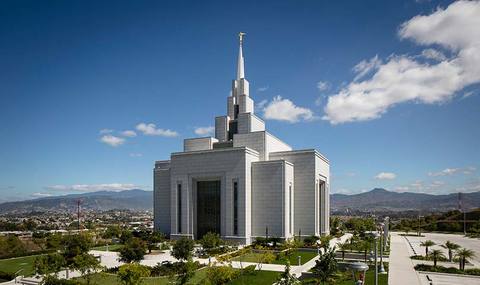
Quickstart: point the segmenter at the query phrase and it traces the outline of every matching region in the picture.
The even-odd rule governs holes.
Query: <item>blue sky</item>
[[[480,61],[479,2],[423,1],[266,1],[0,1],[0,191],[2,200],[25,198],[104,189],[115,190],[133,188],[152,189],[152,169],[155,160],[168,159],[170,153],[182,150],[182,139],[195,136],[214,124],[214,117],[226,113],[226,100],[235,71],[239,31],[247,32],[244,49],[247,77],[251,85],[251,96],[259,104],[255,112],[265,119],[269,131],[296,148],[316,148],[330,159],[333,193],[356,193],[382,186],[390,190],[435,193],[480,190],[479,162],[480,116]]]

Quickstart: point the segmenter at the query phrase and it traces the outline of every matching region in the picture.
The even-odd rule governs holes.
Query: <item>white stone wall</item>
[[[268,154],[272,152],[289,151],[293,150],[290,146],[271,134],[267,132],[264,133],[266,133],[265,140],[266,149],[265,150],[266,153],[265,158],[266,160],[270,159]]]
[[[316,156],[316,173],[319,181],[321,182],[319,186],[319,191],[320,221],[320,229],[319,227],[320,234],[324,235],[329,234],[330,230],[330,224],[329,226],[330,216],[330,196],[329,187],[330,181],[329,177],[330,173],[329,169],[330,169],[329,161],[324,157],[321,154]]]
[[[214,142],[218,142],[218,139],[210,137],[205,137],[203,138],[197,138],[185,139],[184,142],[184,152],[203,150],[211,150]]]
[[[310,152],[301,153],[289,152],[283,152],[279,153],[270,153],[270,159],[284,159],[294,164],[294,176],[295,198],[294,208],[295,210],[295,216],[294,223],[295,235],[298,235],[301,230],[301,236],[307,236],[316,234],[315,231],[315,181],[314,177],[315,163],[314,153]]]
[[[233,213],[232,209],[233,193],[233,179],[238,180],[239,199],[238,212],[239,216],[238,233],[237,237],[241,237],[244,241],[249,242],[249,227],[246,226],[250,223],[246,209],[250,208],[250,199],[248,199],[251,189],[251,183],[250,178],[247,172],[250,172],[250,162],[258,160],[258,153],[253,150],[245,148],[230,148],[220,150],[202,151],[186,153],[176,153],[172,154],[171,173],[171,230],[173,234],[190,235],[195,234],[196,230],[195,221],[195,184],[197,180],[217,179],[221,181],[221,235],[227,238],[233,236]],[[182,233],[177,233],[177,195],[176,191],[178,183],[182,183],[182,215],[181,219],[182,227]]]
[[[170,170],[169,168],[170,164],[166,162],[157,164],[154,170],[154,200],[154,227],[155,231],[159,231],[165,234],[169,235],[171,231],[170,222]]]
[[[265,148],[265,132],[250,132],[252,133],[242,134],[235,134],[233,140],[233,146],[236,147],[247,147],[253,149],[259,153],[259,159],[263,161],[264,160],[265,160],[266,153]]]
[[[288,223],[288,186],[292,183],[293,169],[293,165],[282,160],[266,161],[253,163],[252,168],[252,236],[265,236],[268,227],[268,235],[275,237],[286,238],[290,237]]]
[[[228,122],[229,118],[230,117],[226,116],[215,117],[215,136],[218,140],[222,142],[227,140],[228,134]]]
[[[251,132],[265,131],[265,122],[261,119],[253,114],[251,114],[251,118],[250,129]]]
[[[239,103],[238,101],[239,108],[239,112],[240,114],[245,113],[253,113],[254,111],[254,103],[252,99],[247,95],[241,95],[238,97]]]

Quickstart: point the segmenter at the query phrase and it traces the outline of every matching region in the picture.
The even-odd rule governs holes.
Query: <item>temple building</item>
[[[329,160],[315,149],[294,150],[291,146],[266,131],[265,122],[254,113],[254,102],[249,95],[249,83],[246,78],[243,51],[243,33],[239,33],[240,40],[236,78],[232,82],[232,93],[227,99],[227,115],[215,117],[215,137],[205,137],[185,139],[182,152],[171,153],[170,160],[156,161],[154,169],[154,222],[155,230],[165,233],[173,239],[184,237],[198,239],[208,232],[218,233],[223,238],[246,244],[251,243],[255,237],[275,237],[286,239],[296,236],[324,235],[329,233],[330,204],[329,199]]]

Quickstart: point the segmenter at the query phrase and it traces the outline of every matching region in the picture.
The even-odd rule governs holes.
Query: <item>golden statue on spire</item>
[[[243,37],[247,34],[243,32],[239,32],[238,37],[239,35],[239,40],[241,46],[243,43]]]

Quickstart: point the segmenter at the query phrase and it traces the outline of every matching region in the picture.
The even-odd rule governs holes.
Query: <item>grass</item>
[[[314,251],[304,251],[296,250],[289,256],[289,260],[291,265],[294,266],[298,265],[298,256],[301,256],[301,262],[302,266],[304,264],[316,256],[318,254]],[[253,253],[248,253],[244,255],[237,257],[232,260],[236,261],[249,262],[259,263],[263,254],[264,253],[257,253],[251,252]],[[287,260],[283,259],[278,259],[280,260],[275,260],[271,263],[274,264],[281,264],[285,265]]]
[[[340,272],[339,275],[340,276],[336,281],[335,279],[335,283],[328,283],[326,284],[345,285],[350,285],[354,284],[354,282],[351,275],[351,272]],[[366,272],[365,281],[365,285],[374,285],[374,271],[375,270],[371,269]],[[388,274],[379,274],[378,284],[381,285],[388,285]],[[314,282],[316,282],[313,278],[309,278],[305,280],[303,284],[317,284]]]
[[[124,246],[121,244],[113,244],[108,246],[108,251],[118,251]],[[107,251],[107,247],[105,244],[104,246],[100,246],[91,248],[92,250]]]
[[[256,271],[255,274],[248,275],[244,275],[228,283],[230,285],[260,284],[273,284],[277,278],[280,272],[265,271]],[[117,279],[117,275],[113,274],[105,273],[98,273],[93,275],[92,282],[93,280],[96,284],[109,285],[116,285],[120,284]],[[143,282],[142,285],[165,285],[170,284],[171,280],[166,277],[150,277],[146,278],[143,278]],[[203,269],[196,272],[194,276],[187,284],[200,284],[202,280],[206,279],[206,270]],[[78,278],[77,280],[85,284],[84,279]]]
[[[237,285],[258,284],[273,284],[277,279],[281,272],[265,271],[255,271],[255,274],[243,275],[236,279],[228,283],[230,285]]]
[[[40,255],[32,255],[34,256],[30,256],[14,258],[0,260],[0,271],[3,271],[9,273],[14,273],[22,269],[22,271],[18,273],[25,276],[30,276],[34,274],[34,259]]]

